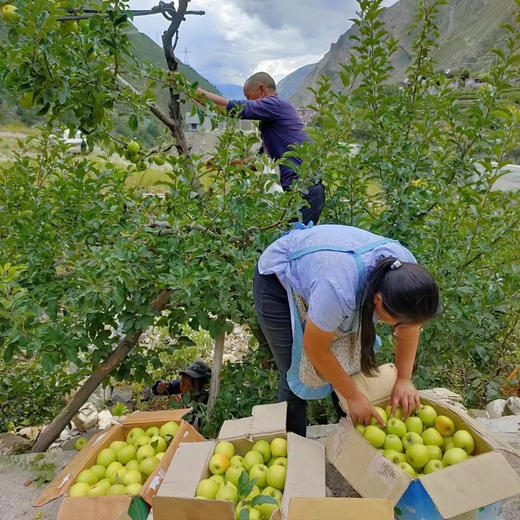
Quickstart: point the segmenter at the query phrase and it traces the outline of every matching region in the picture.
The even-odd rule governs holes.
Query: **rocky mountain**
[[[306,77],[316,66],[316,64],[309,64],[300,68],[288,75],[278,82],[277,87],[277,91],[281,98],[290,99],[296,92],[302,84]]]
[[[501,25],[512,20],[516,6],[514,0],[449,0],[448,4],[440,8],[438,23],[440,33],[439,42],[441,46],[432,54],[440,70],[467,68],[475,75],[486,69],[493,57],[491,49],[504,46],[506,34]],[[382,18],[387,28],[401,43],[393,58],[394,70],[389,80],[396,83],[404,79],[406,67],[411,63],[411,39],[409,28],[417,12],[417,0],[400,0],[383,11]],[[313,97],[307,87],[315,87],[321,75],[330,76],[333,88],[340,90],[342,86],[339,76],[340,64],[348,60],[350,50],[355,43],[349,38],[356,30],[352,26],[332,46],[322,59],[305,77],[298,89],[291,97],[291,101],[299,107],[313,102]]]

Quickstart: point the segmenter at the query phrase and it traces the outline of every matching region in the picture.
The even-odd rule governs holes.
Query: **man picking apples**
[[[373,417],[383,425],[383,420],[365,395],[356,387],[350,376],[359,371],[371,376],[377,369],[375,355],[376,341],[375,324],[379,321],[392,325],[394,332],[397,378],[391,394],[392,414],[400,404],[405,419],[419,404],[419,396],[412,382],[412,374],[421,326],[439,313],[439,294],[437,284],[429,272],[417,263],[411,252],[395,241],[354,227],[335,225],[304,226],[300,225],[271,244],[260,257],[254,275],[254,300],[258,321],[270,347],[280,372],[279,400],[288,402],[287,430],[306,436],[306,399],[322,398],[333,389],[346,399],[353,422],[368,425]],[[302,378],[300,370],[305,355],[323,382],[322,386],[309,385]],[[349,347],[338,353],[342,358],[342,364],[331,350],[332,342],[341,337]],[[306,317],[302,327],[302,308],[306,309]]]

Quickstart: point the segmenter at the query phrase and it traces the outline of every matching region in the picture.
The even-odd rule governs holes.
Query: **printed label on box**
[[[367,474],[373,477],[377,477],[381,482],[385,484],[387,488],[387,492],[384,498],[389,497],[397,482],[397,471],[399,471],[396,466],[382,455],[378,455],[373,458],[367,469]]]

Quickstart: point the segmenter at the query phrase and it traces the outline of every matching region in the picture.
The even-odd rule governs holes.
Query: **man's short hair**
[[[276,90],[276,84],[274,80],[268,73],[264,72],[257,72],[251,76],[245,81],[244,88],[248,88],[255,89],[262,85],[263,85],[267,88],[272,90]]]

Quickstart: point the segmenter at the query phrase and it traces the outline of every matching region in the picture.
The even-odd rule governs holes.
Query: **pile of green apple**
[[[158,427],[154,425],[145,430],[139,427],[132,428],[127,435],[126,441],[113,441],[110,446],[101,450],[97,455],[96,464],[81,471],[69,491],[70,497],[89,496],[122,495],[138,495],[142,486],[158,464],[169,444],[177,432],[179,425],[171,420]]]
[[[420,408],[404,420],[401,408],[397,408],[391,418],[391,405],[385,408],[375,407],[377,411],[385,423],[384,429],[374,417],[368,426],[356,425],[356,429],[376,448],[388,459],[397,464],[401,470],[413,477],[419,477],[461,462],[472,456],[475,449],[475,441],[470,432],[464,429],[456,430],[453,420],[445,415],[438,415],[436,410],[432,406],[421,404]]]
[[[279,508],[285,484],[287,465],[287,441],[283,438],[275,438],[270,443],[266,440],[259,440],[255,442],[250,450],[242,456],[235,453],[235,447],[231,442],[223,441],[218,442],[208,464],[208,468],[212,476],[200,481],[196,489],[196,498],[204,499],[228,500],[233,502],[237,520],[241,510],[245,509],[249,510],[249,520],[270,520],[273,511]],[[238,488],[238,480],[245,471],[250,481],[257,479],[253,489],[247,497],[239,497]],[[264,503],[252,506],[247,504],[250,500],[260,495],[273,497],[278,504]]]

